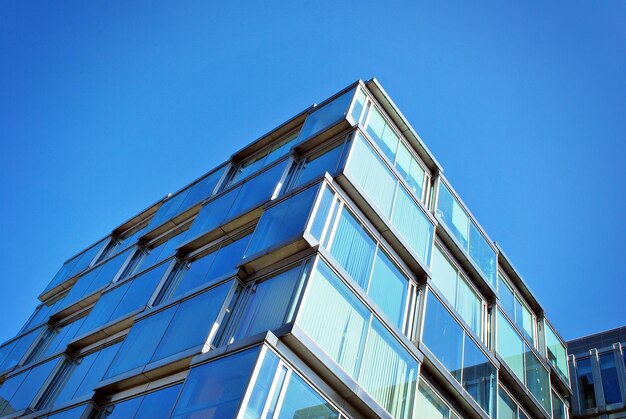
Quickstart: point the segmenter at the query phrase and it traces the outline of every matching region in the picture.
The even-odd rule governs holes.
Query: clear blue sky
[[[0,342],[12,337],[34,308],[37,296],[65,260],[142,209],[217,165],[238,149],[316,101],[320,101],[357,78],[377,77],[445,168],[446,175],[494,240],[502,245],[547,310],[548,315],[567,339],[626,324],[624,305],[626,245],[624,216],[626,212],[626,1],[404,3],[315,1],[297,2],[121,2],[3,2],[0,11],[0,237]]]

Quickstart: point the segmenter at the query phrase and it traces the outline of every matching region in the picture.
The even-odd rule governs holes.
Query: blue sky
[[[357,79],[377,77],[444,167],[448,178],[493,239],[499,242],[542,302],[550,318],[566,339],[626,324],[623,262],[626,258],[624,215],[626,211],[626,117],[626,3],[622,1],[482,2],[273,2],[18,2],[4,2],[0,14],[0,182],[0,262],[2,269],[0,300],[0,342],[13,336],[35,307],[36,297],[67,258],[100,238],[134,214],[225,160],[230,154],[293,115]]]

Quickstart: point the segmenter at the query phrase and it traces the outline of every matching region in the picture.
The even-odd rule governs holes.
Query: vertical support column
[[[620,343],[613,343],[613,350],[616,360],[616,367],[621,393],[622,399],[622,403],[626,404],[626,367],[624,363],[623,349]]]
[[[572,416],[582,416],[582,408],[580,399],[580,395],[578,378],[576,366],[576,359],[574,355],[568,355],[568,362],[570,377],[572,392],[573,395],[571,409],[572,407]]]
[[[590,349],[590,362],[592,370],[592,374],[594,383],[594,388],[596,400],[596,404],[598,411],[606,411],[606,406],[604,392],[602,384],[601,373],[599,362],[599,358],[597,349]]]

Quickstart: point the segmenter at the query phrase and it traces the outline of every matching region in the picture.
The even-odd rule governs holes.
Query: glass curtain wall
[[[543,325],[544,325],[543,329],[545,333],[545,340],[547,357],[548,359],[556,369],[564,380],[569,384],[569,373],[567,353],[566,347],[558,337],[550,324],[544,319]]]
[[[499,272],[498,277],[498,296],[500,304],[506,314],[517,326],[523,335],[531,344],[535,345],[535,317],[521,297],[517,292]]]

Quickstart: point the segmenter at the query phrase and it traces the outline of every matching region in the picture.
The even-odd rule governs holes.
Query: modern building
[[[571,405],[572,417],[580,417],[610,419],[626,418],[626,365],[626,326],[575,339],[568,342],[570,375],[573,377],[572,384],[573,395]]]
[[[0,416],[40,418],[347,418],[370,417],[421,418],[566,418],[571,395],[566,347],[518,271],[499,246],[492,241],[446,179],[439,164],[376,79],[354,83],[322,103],[310,107],[236,153],[227,162],[111,230],[111,234],[67,260],[39,297],[42,302],[15,338],[0,346]]]

